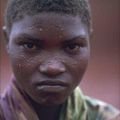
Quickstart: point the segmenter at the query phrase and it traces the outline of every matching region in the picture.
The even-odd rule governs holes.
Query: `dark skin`
[[[57,14],[51,13],[41,13],[34,16],[26,16],[21,20],[13,23],[10,34],[7,36],[9,40],[7,44],[8,52],[10,58],[15,78],[15,82],[19,88],[23,90],[30,98],[32,104],[39,115],[40,119],[45,120],[54,120],[58,119],[58,112],[60,109],[61,103],[62,105],[80,82],[82,78],[87,67],[88,61],[90,55],[89,44],[89,35],[87,26],[81,22],[80,16],[64,15]]]

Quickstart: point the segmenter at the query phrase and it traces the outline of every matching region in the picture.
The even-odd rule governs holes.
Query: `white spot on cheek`
[[[29,30],[33,30],[34,28],[32,25],[30,28],[29,26]]]
[[[39,31],[43,31],[42,27],[41,29],[40,27]]]

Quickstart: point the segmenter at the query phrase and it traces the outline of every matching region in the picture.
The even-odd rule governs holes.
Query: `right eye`
[[[23,46],[25,49],[34,50],[38,49],[38,46],[36,44],[32,43],[23,43]]]

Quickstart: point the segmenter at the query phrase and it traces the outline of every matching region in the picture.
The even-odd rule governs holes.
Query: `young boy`
[[[7,42],[7,49],[11,62],[13,70],[14,76],[12,80],[5,93],[1,96],[0,103],[0,120],[120,120],[119,114],[120,115],[119,111],[111,106],[97,100],[84,96],[80,90],[77,86],[78,86],[86,70],[90,53],[90,47],[89,43],[91,31],[91,18],[90,14],[89,5],[87,1],[83,0],[10,0],[6,11],[4,32],[6,36]]]

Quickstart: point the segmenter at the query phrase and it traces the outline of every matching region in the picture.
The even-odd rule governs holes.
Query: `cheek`
[[[67,63],[69,64],[68,67],[69,71],[71,74],[73,79],[73,83],[76,84],[78,84],[81,80],[86,70],[88,63],[88,57],[83,57],[85,58],[80,59],[82,58],[75,58],[70,60],[70,58]]]
[[[33,62],[36,60],[30,58],[29,56],[29,58],[24,56],[25,55],[17,55],[19,54],[15,55],[11,57],[10,57],[13,70],[13,71],[15,75],[16,76],[21,78],[22,76],[22,78],[24,77],[28,77],[33,73],[31,72],[35,71],[35,69],[37,65],[36,66],[37,62]]]

